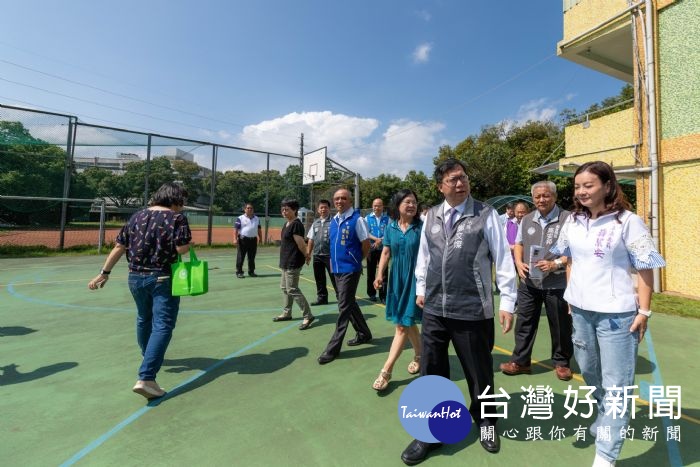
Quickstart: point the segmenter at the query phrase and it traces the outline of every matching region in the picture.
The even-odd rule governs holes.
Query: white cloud
[[[298,155],[300,134],[304,132],[304,151],[309,152],[324,146],[328,146],[328,156],[349,169],[358,172],[364,177],[373,177],[383,173],[390,173],[402,177],[410,170],[432,170],[432,160],[443,141],[438,138],[445,125],[439,122],[420,122],[405,120],[393,121],[381,135],[374,135],[380,124],[377,119],[336,114],[330,111],[293,113],[245,127],[232,144],[252,148],[292,155]],[[244,154],[236,157],[220,157],[220,169],[236,169],[257,172],[265,167],[266,157],[262,156],[248,157]],[[296,160],[273,157],[276,169],[282,171]]]
[[[530,101],[520,107],[517,114],[516,119],[520,123],[525,123],[530,120],[537,121],[548,121],[553,119],[557,114],[557,108],[553,105],[545,98]]]
[[[430,57],[430,53],[432,49],[432,44],[428,43],[422,43],[417,46],[414,50],[412,55],[414,63],[427,63]]]

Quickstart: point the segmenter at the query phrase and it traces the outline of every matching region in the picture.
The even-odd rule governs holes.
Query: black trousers
[[[375,250],[370,250],[367,257],[367,295],[370,297],[377,297],[377,290],[375,289],[373,284],[376,277],[376,272],[381,256],[382,248]],[[384,302],[386,298],[386,286],[388,267],[385,268],[383,277],[384,281],[379,293],[379,298]]]
[[[540,319],[543,303],[547,316],[551,338],[551,359],[554,366],[569,366],[573,353],[572,330],[572,318],[569,314],[567,302],[563,299],[564,289],[553,289],[545,290],[527,286],[526,281],[521,281],[518,291],[518,299],[517,316],[514,330],[515,346],[511,360],[522,366],[531,366],[531,357]]]
[[[327,301],[328,297],[328,294],[326,278],[326,270],[328,273],[332,285],[337,294],[337,289],[334,275],[332,274],[330,266],[330,256],[326,255],[314,255],[312,261],[315,283],[316,281],[317,295],[317,300],[322,301]]]
[[[361,275],[361,271],[352,273],[334,274],[335,278],[338,295],[338,303],[339,313],[335,330],[326,348],[325,353],[336,356],[339,354],[347,328],[349,322],[352,326],[360,339],[370,339],[372,335],[355,297],[359,281]]]
[[[450,379],[450,368],[448,352],[451,341],[466,378],[470,396],[469,412],[477,425],[482,426],[496,425],[497,417],[482,417],[482,407],[485,414],[493,413],[494,407],[482,406],[486,402],[507,402],[491,399],[478,400],[478,396],[482,394],[488,385],[487,394],[494,394],[494,380],[492,352],[494,344],[494,318],[476,321],[467,321],[441,317],[423,312],[422,325],[422,335],[423,353],[421,359],[421,376],[430,375],[437,375]]]
[[[237,258],[236,263],[236,270],[237,274],[243,274],[243,264],[247,254],[248,259],[248,274],[255,272],[255,258],[257,250],[257,237],[247,237],[239,236],[238,239]]]

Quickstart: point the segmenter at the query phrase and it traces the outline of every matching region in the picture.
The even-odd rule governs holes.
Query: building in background
[[[564,0],[563,37],[557,46],[558,56],[630,83],[634,90],[634,104],[632,108],[598,117],[592,113],[581,122],[565,128],[566,156],[558,162],[557,172],[572,172],[582,163],[594,160],[602,160],[611,164],[622,178],[630,178],[636,182],[638,214],[646,220],[668,265],[655,273],[655,289],[700,297],[700,283],[697,279],[696,253],[700,244],[700,223],[697,212],[700,201],[700,64],[700,50],[697,39],[700,35],[700,0],[646,0],[631,2],[624,0]]]

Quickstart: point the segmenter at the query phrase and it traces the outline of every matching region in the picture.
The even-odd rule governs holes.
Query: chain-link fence
[[[251,149],[83,123],[75,117],[0,104],[0,246],[40,246],[62,249],[79,245],[97,245],[100,206],[103,202],[106,221],[105,243],[113,242],[119,228],[132,213],[146,205],[150,196],[163,182],[178,181],[190,192],[186,210],[193,232],[193,240],[203,245],[232,243],[231,229],[236,217],[242,214],[245,203],[252,203],[263,224],[265,242],[277,241],[282,223],[279,211],[280,201],[286,197],[297,198],[303,206],[328,195],[332,190],[331,186],[347,180],[347,171],[330,171],[329,183],[314,185],[314,195],[302,184],[300,157]],[[92,203],[73,202],[68,199],[96,200]],[[21,199],[17,197],[46,198],[42,199]]]

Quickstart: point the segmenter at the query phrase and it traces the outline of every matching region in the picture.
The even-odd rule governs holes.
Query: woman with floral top
[[[173,332],[178,315],[180,298],[171,295],[171,264],[177,262],[178,254],[188,253],[191,234],[187,219],[181,212],[187,196],[186,190],[178,184],[166,183],[155,192],[148,208],[136,212],[122,228],[117,237],[115,246],[108,256],[100,273],[89,282],[88,286],[92,291],[105,285],[114,266],[126,252],[129,263],[128,285],[137,307],[137,339],[143,358],[133,391],[149,399],[161,397],[166,393],[155,381]]]
[[[614,402],[632,393],[638,347],[648,326],[654,268],[665,266],[665,262],[656,249],[646,226],[640,217],[632,213],[611,167],[602,161],[586,163],[579,167],[574,176],[574,208],[551,252],[569,257],[567,272],[568,283],[564,296],[572,312],[574,353],[586,384],[594,388],[593,395],[597,403],[596,417],[589,429],[596,438],[596,455],[593,466],[613,466],[619,455],[624,439],[620,432],[627,427],[631,416],[629,407]],[[636,293],[632,270],[637,270]]]

